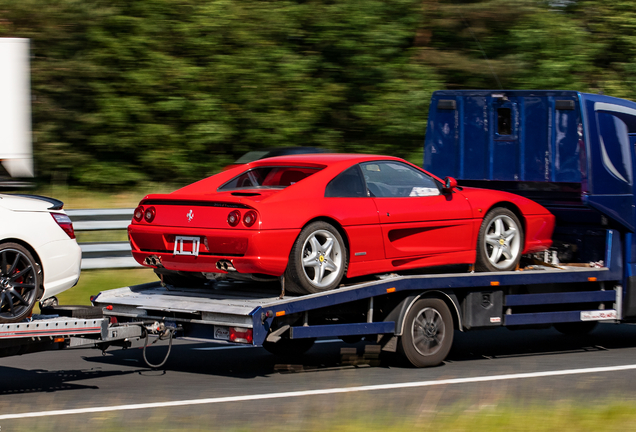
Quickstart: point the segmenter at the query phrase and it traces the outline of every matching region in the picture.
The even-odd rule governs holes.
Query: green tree
[[[587,32],[591,52],[589,58],[588,86],[591,91],[600,91],[613,96],[632,99],[636,99],[636,22],[636,12],[633,1],[623,0],[578,0],[568,4],[567,12],[579,22],[579,26]]]
[[[579,89],[585,86],[585,73],[589,68],[587,63],[589,50],[586,35],[572,15],[546,1],[534,0],[519,0],[512,2],[501,0],[425,0],[424,13],[426,19],[418,31],[417,44],[421,49],[420,55],[422,60],[444,74],[446,85],[451,88],[513,88],[517,89],[544,88]]]
[[[0,0],[3,19],[0,36],[31,37],[33,44],[34,123],[39,172],[45,177],[56,171],[68,172],[71,181],[96,187],[122,187],[146,180],[189,182],[221,168],[243,152],[258,148],[294,145],[316,145],[340,151],[386,152],[407,156],[421,149],[430,92],[439,86],[431,69],[415,59],[413,36],[420,21],[419,3],[412,0],[371,0],[363,4],[353,0],[276,1],[180,0],[111,1],[95,0],[27,0],[23,2]]]

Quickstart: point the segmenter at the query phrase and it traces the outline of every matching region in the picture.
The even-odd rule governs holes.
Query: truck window
[[[601,153],[603,166],[612,176],[621,181],[628,184],[632,185],[632,175],[631,146],[629,138],[627,126],[623,120],[609,113],[601,111],[597,112],[600,137]]]
[[[497,132],[500,135],[512,135],[511,123],[511,113],[512,113],[510,108],[497,108],[498,125]]]

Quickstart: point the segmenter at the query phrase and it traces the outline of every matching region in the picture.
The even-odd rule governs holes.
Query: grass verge
[[[278,431],[386,432],[419,431],[488,432],[495,431],[540,432],[556,431],[563,432],[593,431],[597,432],[631,430],[636,421],[636,406],[630,401],[606,400],[586,403],[569,401],[562,401],[551,404],[540,402],[530,406],[512,403],[482,408],[460,403],[434,412],[428,411],[423,413],[413,412],[408,414],[376,411],[350,418],[344,409],[334,416],[321,413],[310,414],[299,412],[292,418],[287,414],[284,421],[281,414],[270,413],[268,421],[275,423]],[[82,428],[94,432],[105,432],[125,430],[152,431],[233,431],[263,431],[263,420],[234,421],[229,424],[222,420],[222,409],[205,409],[194,416],[182,413],[173,418],[167,413],[149,411],[144,415],[124,411],[87,415],[82,420]],[[59,416],[40,419],[27,419],[8,422],[7,426],[25,430],[71,430],[79,425],[79,418],[75,416]]]

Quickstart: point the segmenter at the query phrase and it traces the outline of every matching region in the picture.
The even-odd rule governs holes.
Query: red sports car
[[[299,293],[312,293],[337,288],[343,278],[451,264],[474,264],[478,271],[502,271],[515,269],[522,254],[544,250],[551,245],[554,217],[544,207],[523,197],[499,191],[459,187],[453,178],[442,180],[399,158],[384,156],[340,154],[313,154],[269,158],[238,166],[168,194],[151,194],[142,200],[128,229],[133,256],[141,264],[152,267],[168,284],[181,285],[222,278],[266,280],[285,276],[287,290]]]

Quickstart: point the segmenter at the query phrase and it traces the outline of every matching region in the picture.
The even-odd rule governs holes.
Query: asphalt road
[[[564,336],[552,329],[512,331],[505,329],[456,333],[454,346],[445,364],[436,368],[416,369],[407,366],[394,356],[382,356],[381,361],[376,360],[372,344],[361,343],[350,345],[337,341],[320,341],[304,356],[291,361],[278,358],[259,348],[237,348],[212,344],[177,342],[163,370],[151,370],[144,366],[140,349],[123,350],[112,348],[104,355],[93,349],[53,351],[0,359],[0,431],[25,429],[60,430],[79,425],[84,429],[98,425],[160,425],[164,426],[209,425],[213,430],[241,426],[257,428],[272,422],[296,430],[306,423],[378,416],[424,416],[454,405],[477,408],[505,403],[520,404],[568,400],[589,402],[618,398],[636,399],[636,326],[603,324],[586,337]],[[165,352],[166,346],[156,346],[149,351],[150,361],[159,361]],[[11,419],[5,417],[21,413],[23,418]],[[619,366],[629,366],[626,370],[610,369]]]

